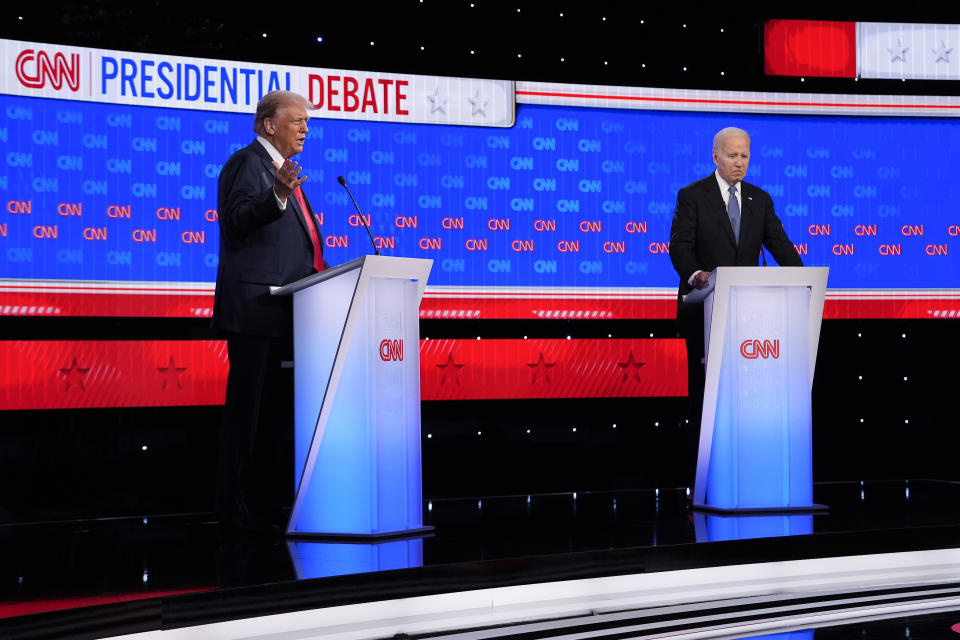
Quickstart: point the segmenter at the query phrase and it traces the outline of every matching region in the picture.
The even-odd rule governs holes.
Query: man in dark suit
[[[802,261],[775,213],[772,199],[768,193],[751,184],[744,182],[750,158],[750,138],[746,131],[731,126],[718,132],[714,138],[713,159],[717,167],[714,173],[680,189],[672,222],[669,249],[671,260],[681,279],[679,288],[677,318],[680,331],[686,341],[688,361],[688,381],[692,415],[698,425],[701,411],[705,373],[703,364],[704,348],[703,305],[683,302],[683,297],[693,290],[706,287],[709,275],[717,266],[758,266],[762,246],[766,248],[781,266],[802,266]]]
[[[219,262],[212,324],[227,340],[230,366],[223,414],[218,441],[217,512],[225,525],[242,530],[268,530],[264,489],[274,482],[264,471],[284,474],[283,481],[292,484],[293,472],[275,469],[276,463],[253,454],[276,447],[277,441],[286,438],[292,414],[292,385],[281,373],[281,360],[292,360],[292,299],[271,296],[269,287],[284,285],[323,269],[322,239],[316,218],[300,186],[307,178],[290,158],[302,151],[308,129],[308,101],[295,93],[276,91],[265,95],[257,105],[254,128],[258,138],[231,156],[220,173],[217,199],[220,234]]]

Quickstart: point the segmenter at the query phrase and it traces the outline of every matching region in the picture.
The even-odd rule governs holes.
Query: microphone
[[[374,249],[375,255],[379,256],[380,254],[376,246],[374,238],[356,201],[347,185],[343,176],[338,176],[336,181],[345,188],[351,199],[358,213],[361,223],[367,231]]]

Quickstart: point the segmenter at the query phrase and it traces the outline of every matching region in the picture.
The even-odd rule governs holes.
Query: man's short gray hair
[[[277,90],[269,93],[262,97],[258,103],[255,116],[254,130],[259,136],[267,135],[264,126],[264,120],[268,118],[274,118],[279,110],[283,107],[291,105],[303,106],[307,111],[313,107],[308,100],[299,94],[294,92]]]
[[[746,137],[749,144],[750,138],[749,134],[745,130],[735,127],[727,127],[717,132],[714,138],[713,145],[713,150],[714,152],[718,151],[722,140],[729,137]]]

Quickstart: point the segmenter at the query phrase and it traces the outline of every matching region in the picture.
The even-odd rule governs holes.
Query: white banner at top
[[[861,22],[857,24],[858,34],[858,75],[864,78],[887,79],[911,79],[960,80],[960,24],[925,24]]]
[[[511,127],[515,121],[514,87],[511,81],[338,70],[217,60],[5,40],[0,40],[0,94],[66,99],[95,102],[227,112],[252,112],[258,100],[269,91],[280,89],[300,93],[312,103],[311,116],[338,119],[497,127]]]

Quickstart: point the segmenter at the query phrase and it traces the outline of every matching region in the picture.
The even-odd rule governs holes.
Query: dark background
[[[746,14],[735,4],[705,10],[691,6],[667,14],[646,3],[588,2],[557,4],[446,0],[407,0],[385,3],[272,3],[253,9],[219,3],[89,1],[33,4],[0,9],[0,38],[156,53],[344,69],[631,86],[835,93],[958,95],[960,82],[780,78],[763,76],[762,27],[764,19],[783,18],[960,23],[960,10],[913,2],[891,9],[784,7]],[[695,468],[697,429],[687,421],[687,398],[423,403],[424,498],[691,486]],[[220,407],[0,412],[0,522],[206,511],[212,508],[216,432]],[[960,480],[954,459],[960,440],[956,433],[958,320],[914,320],[824,321],[813,395],[815,481],[929,478]],[[2,339],[202,339],[214,337],[205,320],[106,318],[0,318]],[[673,321],[421,321],[421,334],[436,337],[644,337],[675,337]]]

